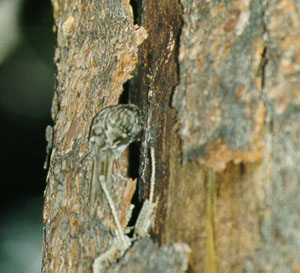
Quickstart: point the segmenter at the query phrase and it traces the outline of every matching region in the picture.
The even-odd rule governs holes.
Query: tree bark
[[[141,107],[146,118],[137,167],[131,159],[129,168],[139,168],[138,187],[133,179],[113,185],[111,190],[123,228],[133,195],[138,191],[140,199],[148,199],[151,170],[149,150],[153,146],[155,153],[155,196],[158,200],[151,238],[138,240],[123,257],[111,264],[105,272],[163,272],[185,272],[189,250],[178,243],[186,243],[191,249],[188,262],[188,272],[300,272],[300,199],[299,112],[300,16],[300,5],[293,1],[267,1],[243,0],[237,1],[167,0],[155,1],[151,0],[133,1],[134,14],[128,0],[89,1],[77,0],[70,1],[52,0],[57,37],[55,60],[57,67],[57,83],[52,112],[54,123],[54,139],[45,194],[44,223],[43,272],[92,272],[92,264],[96,257],[109,248],[114,236],[115,227],[108,203],[96,208],[90,208],[88,194],[92,171],[91,161],[86,158],[89,130],[93,117],[103,107],[117,103],[123,91],[123,84],[132,77],[127,87],[130,101]],[[128,154],[121,157],[121,169],[126,172],[128,165]]]
[[[55,54],[55,60],[57,68],[56,87],[52,111],[52,117],[55,123],[53,147],[45,192],[44,219],[43,272],[92,272],[92,263],[96,256],[108,248],[112,238],[110,229],[115,230],[108,204],[104,204],[96,209],[89,205],[89,193],[92,170],[92,162],[86,158],[87,152],[87,144],[91,122],[96,113],[105,106],[116,104],[123,89],[123,85],[131,76],[137,61],[137,48],[147,36],[146,30],[133,24],[133,14],[129,1],[59,1],[53,0],[55,25],[57,33],[57,46]],[[120,213],[120,220],[124,227],[126,223],[126,217],[135,188],[136,181],[130,180],[124,184],[116,183],[111,190],[117,203],[117,209]]]

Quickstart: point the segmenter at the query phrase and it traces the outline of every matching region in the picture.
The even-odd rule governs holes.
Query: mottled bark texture
[[[123,85],[131,76],[137,62],[137,48],[148,35],[144,28],[134,25],[132,9],[128,1],[66,0],[53,0],[55,25],[57,34],[57,46],[55,54],[55,61],[57,69],[56,82],[56,89],[52,111],[52,116],[55,123],[53,148],[45,193],[44,220],[43,272],[91,272],[94,258],[108,248],[112,238],[111,230],[115,229],[110,210],[106,203],[97,208],[91,206],[89,202],[89,194],[92,171],[92,161],[86,159],[88,138],[92,119],[99,110],[105,106],[116,104],[123,89]],[[116,202],[122,225],[126,226],[126,217],[135,188],[136,181],[129,180],[116,183],[109,188]]]
[[[189,254],[190,250],[185,244],[181,244],[177,243],[169,247],[165,246],[160,247],[156,244],[150,238],[146,238],[136,242],[133,246],[121,260],[117,263],[111,265],[105,272],[110,273],[127,273],[131,272],[138,273],[179,273],[186,272],[187,266],[187,258]]]
[[[110,246],[115,228],[108,205],[104,204],[95,209],[90,206],[88,196],[92,168],[91,161],[85,159],[90,124],[93,117],[104,106],[118,103],[125,81],[134,76],[128,85],[130,101],[141,107],[145,116],[145,126],[140,149],[139,169],[140,199],[148,196],[150,172],[149,147],[155,147],[156,178],[155,197],[159,198],[154,227],[150,238],[136,242],[123,258],[109,268],[107,272],[178,272],[185,270],[188,253],[187,247],[176,243],[186,243],[191,249],[188,272],[275,272],[300,272],[300,147],[298,139],[300,135],[300,83],[299,79],[300,57],[300,4],[296,1],[263,0],[215,1],[191,0],[131,1],[135,10],[135,19],[140,28],[133,23],[133,15],[129,1],[101,0],[52,0],[57,34],[57,46],[55,60],[57,67],[57,83],[52,112],[55,123],[53,148],[45,195],[44,222],[45,226],[43,272],[91,272],[93,260]],[[118,183],[110,187],[123,227],[132,196],[136,189],[136,179]],[[127,160],[125,154],[121,159],[121,166],[126,172]]]
[[[300,272],[300,216],[299,121],[300,83],[299,79],[300,57],[300,4],[296,1],[253,1],[249,0],[231,1],[192,1],[182,0],[184,24],[180,38],[179,60],[180,66],[180,81],[173,98],[173,105],[177,110],[182,151],[185,164],[181,170],[174,170],[173,189],[175,195],[169,197],[169,214],[168,228],[172,227],[178,219],[182,219],[181,226],[171,231],[169,241],[182,239],[192,245],[193,267],[196,272],[284,272]],[[209,167],[208,173],[203,166]],[[209,173],[218,172],[214,176]]]

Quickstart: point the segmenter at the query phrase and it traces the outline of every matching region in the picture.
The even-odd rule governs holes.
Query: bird
[[[94,160],[92,183],[90,189],[90,197],[91,203],[95,204],[99,199],[101,188],[99,182],[100,175],[104,175],[106,183],[111,183],[112,179],[112,172],[113,162],[118,160],[123,152],[130,144],[138,139],[143,128],[143,117],[141,109],[137,106],[133,104],[119,104],[117,105],[109,106],[101,110],[94,118],[91,125],[89,141],[89,152]]]

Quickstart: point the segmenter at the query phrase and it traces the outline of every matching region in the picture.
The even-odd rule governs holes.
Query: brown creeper
[[[127,147],[131,143],[137,140],[140,133],[143,127],[143,119],[141,110],[136,105],[130,104],[121,104],[119,105],[115,105],[102,109],[95,117],[92,123],[90,134],[89,145],[90,156],[94,157],[94,168],[91,189],[90,193],[91,203],[95,203],[100,193],[99,178],[100,175],[104,175],[106,182],[111,182],[112,165],[114,160],[118,160],[122,153]]]

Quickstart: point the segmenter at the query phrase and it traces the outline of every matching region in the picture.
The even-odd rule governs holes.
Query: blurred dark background
[[[42,212],[43,194],[47,172],[43,168],[46,144],[45,137],[45,129],[48,124],[52,125],[50,114],[51,102],[54,90],[55,68],[53,62],[53,58],[55,42],[55,36],[52,30],[53,25],[51,0],[0,0],[0,114],[1,176],[0,237],[0,273],[15,273],[40,272],[41,265],[42,227]]]

